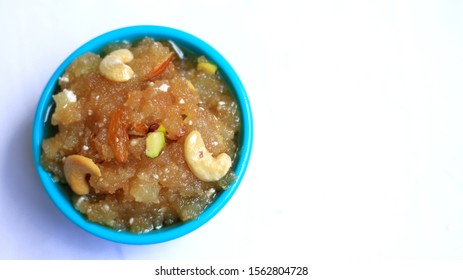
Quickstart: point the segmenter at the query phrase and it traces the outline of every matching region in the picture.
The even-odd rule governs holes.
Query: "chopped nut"
[[[197,69],[200,70],[209,75],[213,75],[215,74],[217,70],[217,66],[207,61],[207,59],[203,56],[202,56],[198,58],[198,60]]]
[[[147,134],[146,141],[146,148],[145,153],[147,157],[153,158],[157,157],[165,146],[166,142],[165,141],[165,137],[164,133],[159,131],[154,131],[156,132],[151,132]]]

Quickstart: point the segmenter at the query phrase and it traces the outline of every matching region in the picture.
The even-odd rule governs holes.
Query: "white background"
[[[119,259],[202,260],[299,261],[343,259],[358,260],[463,260],[463,2],[454,0],[328,1],[133,1],[0,1],[0,26],[2,34],[0,45],[0,259]],[[73,51],[88,40],[112,29],[137,24],[162,25],[177,28],[199,37],[221,52],[238,73],[247,91],[253,111],[255,128],[254,148],[248,171],[236,194],[222,211],[203,227],[181,238],[161,244],[146,246],[121,245],[92,236],[71,223],[55,208],[42,187],[34,168],[31,147],[31,129],[36,105],[46,83],[59,64]]]

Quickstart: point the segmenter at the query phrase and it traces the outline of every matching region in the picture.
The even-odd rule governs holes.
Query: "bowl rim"
[[[33,124],[32,141],[32,147],[35,166],[42,184],[48,195],[58,209],[70,220],[79,227],[92,234],[101,238],[115,242],[138,245],[159,243],[178,238],[191,232],[202,226],[217,214],[228,202],[236,191],[243,178],[249,162],[253,143],[253,121],[250,103],[243,84],[232,67],[222,55],[207,43],[195,36],[183,31],[169,27],[153,25],[137,25],[117,29],[104,33],[90,40],[78,48],[65,59],[53,74],[46,85],[42,93],[37,106]],[[117,231],[101,225],[88,221],[74,209],[68,198],[53,180],[51,175],[40,166],[41,146],[45,128],[45,121],[50,113],[50,107],[52,96],[55,92],[59,78],[64,73],[67,66],[77,57],[89,51],[97,52],[111,42],[123,40],[135,41],[147,36],[159,40],[171,40],[181,46],[194,52],[203,54],[217,65],[222,77],[226,78],[241,111],[242,122],[241,132],[242,144],[234,170],[238,179],[218,196],[214,202],[205,209],[196,220],[190,221],[147,233],[139,234],[123,231]]]

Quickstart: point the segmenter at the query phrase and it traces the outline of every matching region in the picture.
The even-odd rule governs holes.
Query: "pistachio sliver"
[[[164,132],[156,131],[155,132],[151,132],[147,134],[146,141],[146,148],[145,152],[146,156],[150,157],[151,158],[156,158],[160,153],[165,146],[166,145]]]
[[[198,70],[200,70],[209,75],[213,75],[215,74],[217,70],[217,66],[209,62],[198,62],[197,66]]]
[[[166,129],[164,125],[163,124],[159,124],[161,125],[156,129],[156,132],[160,132],[165,133],[166,131]]]

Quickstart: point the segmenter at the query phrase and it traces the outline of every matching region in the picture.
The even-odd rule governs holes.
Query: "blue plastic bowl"
[[[249,101],[244,88],[238,76],[222,55],[205,42],[192,35],[179,30],[160,26],[132,26],[111,31],[92,39],[72,53],[59,67],[46,85],[38,104],[33,127],[33,153],[36,168],[43,185],[50,198],[61,212],[74,223],[83,229],[99,237],[116,242],[131,244],[151,244],[163,242],[180,237],[202,226],[220,211],[235,193],[243,178],[249,161],[252,148],[253,130],[253,120]],[[158,40],[171,40],[184,49],[199,55],[204,55],[218,66],[220,73],[229,86],[237,101],[242,121],[240,145],[234,168],[237,178],[235,182],[226,190],[220,193],[214,202],[195,220],[168,227],[143,234],[138,234],[122,231],[117,231],[89,221],[73,208],[67,185],[62,185],[53,181],[52,176],[40,166],[41,145],[44,138],[50,137],[51,125],[46,121],[52,104],[52,95],[58,91],[58,78],[62,76],[68,66],[75,58],[89,51],[98,53],[105,46],[109,43],[122,40],[135,41],[143,38],[147,36]]]

